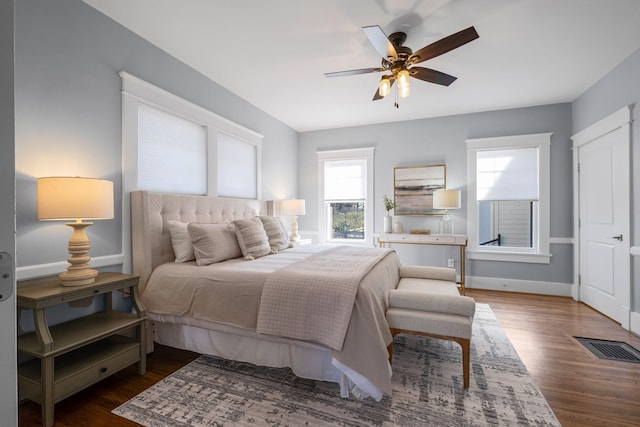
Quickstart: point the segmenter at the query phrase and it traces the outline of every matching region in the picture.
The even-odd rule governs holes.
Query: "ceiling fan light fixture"
[[[409,71],[405,69],[398,72],[398,84],[399,94],[401,97],[405,97],[409,96],[410,92]]]
[[[361,27],[374,48],[382,57],[380,67],[357,69],[335,72],[325,73],[325,77],[338,77],[381,72],[390,73],[382,77],[372,99],[374,101],[382,99],[389,94],[396,80],[398,80],[395,96],[396,100],[394,106],[398,106],[398,97],[408,97],[410,93],[410,77],[426,82],[445,86],[449,86],[455,81],[456,77],[429,68],[414,66],[458,48],[478,38],[478,34],[474,27],[472,26],[431,43],[415,51],[404,45],[408,35],[403,32],[397,32],[387,36],[378,25]]]
[[[379,94],[382,98],[383,97],[387,96],[390,92],[391,86],[390,80],[387,76],[383,76],[380,81],[379,86]]]

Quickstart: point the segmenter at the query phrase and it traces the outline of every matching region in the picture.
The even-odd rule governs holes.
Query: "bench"
[[[409,334],[454,341],[462,347],[463,381],[464,388],[469,388],[470,362],[470,348],[473,317],[475,313],[475,302],[473,298],[460,295],[456,282],[456,270],[451,268],[416,266],[400,266],[400,280],[396,289],[389,290],[389,306],[385,315],[393,338],[398,334]],[[389,358],[392,359],[393,343],[389,347]]]

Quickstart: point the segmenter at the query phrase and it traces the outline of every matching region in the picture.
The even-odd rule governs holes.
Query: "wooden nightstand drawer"
[[[130,338],[119,336],[113,336],[56,358],[54,372],[55,383],[53,401],[57,402],[82,389],[89,386],[106,377],[139,361],[141,352],[139,341]],[[25,398],[41,403],[41,380],[40,359],[34,359],[18,367],[19,394],[21,400]]]

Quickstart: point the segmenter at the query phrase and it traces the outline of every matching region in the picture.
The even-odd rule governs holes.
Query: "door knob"
[[[617,236],[612,236],[612,238],[620,241],[623,241],[623,235],[621,234]]]

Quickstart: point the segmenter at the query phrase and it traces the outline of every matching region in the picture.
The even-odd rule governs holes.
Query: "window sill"
[[[543,264],[549,264],[550,262],[551,254],[512,252],[498,252],[474,250],[467,250],[468,259],[479,260],[511,262],[532,263]]]

